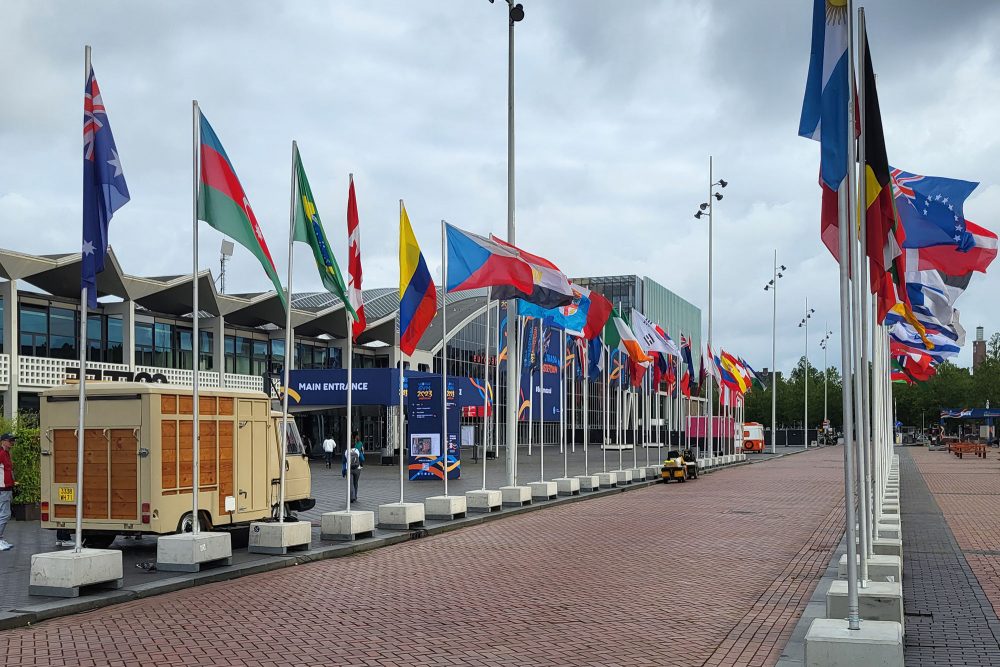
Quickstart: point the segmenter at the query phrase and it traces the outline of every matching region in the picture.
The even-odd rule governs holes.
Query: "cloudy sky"
[[[233,160],[284,276],[291,139],[297,139],[320,211],[343,266],[348,173],[354,173],[359,200],[366,287],[397,285],[398,199],[403,198],[431,267],[440,266],[440,219],[482,233],[506,230],[506,8],[483,0],[287,2],[120,2],[80,3],[10,0],[0,27],[0,68],[8,99],[0,108],[0,246],[34,254],[79,250],[83,45],[89,43],[133,200],[114,217],[110,240],[127,273],[151,275],[181,274],[191,268],[191,100],[197,98]],[[646,274],[704,309],[706,305],[707,226],[691,216],[707,195],[709,154],[714,156],[715,174],[731,182],[715,211],[715,341],[760,367],[770,366],[771,300],[762,287],[770,279],[773,249],[788,269],[780,285],[778,309],[778,368],[789,368],[804,350],[800,321],[806,297],[816,311],[810,333],[811,359],[818,365],[824,323],[837,330],[837,267],[819,241],[818,145],[796,136],[809,51],[811,2],[525,0],[526,19],[516,27],[517,243],[550,258],[571,275]],[[995,230],[1000,228],[1000,148],[995,120],[1000,88],[996,35],[1000,33],[1000,3],[885,0],[873,4],[867,16],[891,163],[911,171],[982,182],[965,207],[967,217]],[[977,276],[958,304],[971,341],[976,325],[999,331],[1000,264],[991,276]],[[249,252],[238,248],[226,280],[232,292],[267,290],[271,285]],[[320,289],[305,246],[298,247],[295,290]],[[202,267],[216,267],[221,236],[204,224],[201,230]],[[970,363],[970,342],[958,362]]]

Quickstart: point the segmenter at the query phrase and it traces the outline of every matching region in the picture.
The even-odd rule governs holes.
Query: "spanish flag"
[[[400,304],[399,315],[401,353],[408,355],[412,354],[417,344],[436,314],[437,292],[419,246],[415,237],[402,200],[400,200],[400,285],[399,290]]]

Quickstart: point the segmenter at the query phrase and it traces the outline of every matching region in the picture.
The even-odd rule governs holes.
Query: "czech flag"
[[[485,237],[466,231],[445,223],[447,254],[447,275],[445,279],[446,291],[451,292],[490,287],[511,287],[525,294],[531,294],[534,288],[532,267],[513,251]]]

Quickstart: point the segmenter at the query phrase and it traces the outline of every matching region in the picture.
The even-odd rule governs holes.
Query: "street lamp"
[[[707,342],[708,349],[712,349],[712,332],[713,316],[712,303],[713,267],[713,200],[719,201],[723,200],[723,195],[715,190],[716,186],[723,188],[727,187],[728,183],[725,179],[713,180],[712,157],[709,157],[709,197],[707,201],[700,204],[699,209],[693,216],[699,220],[707,214],[708,220],[708,309]],[[707,390],[708,418],[706,437],[706,445],[710,453],[714,451],[713,381],[709,381]]]
[[[820,346],[823,350],[824,354],[823,375],[824,379],[824,418],[823,423],[825,428],[828,420],[827,409],[827,405],[828,391],[827,387],[828,377],[828,369],[827,354],[829,342],[833,335],[832,331],[828,329],[828,322],[824,324],[827,328],[826,332],[823,338],[820,342]]]
[[[771,291],[773,300],[772,309],[772,380],[771,384],[772,400],[771,422],[772,426],[772,438],[771,449],[773,455],[775,453],[777,432],[776,423],[776,394],[777,390],[776,377],[776,304],[777,280],[783,277],[783,272],[787,270],[786,266],[777,264],[777,252],[775,248],[774,254],[773,277],[764,287],[764,292]]]
[[[507,242],[513,245],[515,241],[514,205],[515,200],[514,177],[514,24],[524,19],[524,9],[522,3],[514,4],[512,0],[506,0],[509,8],[508,45],[508,147],[507,174],[508,178],[507,207]],[[506,466],[507,485],[514,486],[516,481],[517,411],[514,406],[518,404],[517,393],[519,389],[518,365],[509,363],[507,367],[506,414],[507,443]],[[517,300],[508,300],[507,333],[508,359],[518,358],[516,351],[516,340]]]
[[[815,310],[808,307],[808,299],[806,296],[805,303],[805,314],[798,326],[805,329],[804,384],[804,422],[803,426],[804,436],[804,448],[808,449],[808,372],[809,368],[808,353],[808,322]]]

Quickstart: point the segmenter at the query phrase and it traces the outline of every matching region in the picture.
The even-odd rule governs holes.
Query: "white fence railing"
[[[10,377],[10,357],[6,354],[0,354],[0,385],[5,387],[9,385]]]
[[[67,376],[67,369],[79,369],[79,360],[58,359],[29,356],[18,356],[18,381],[21,388],[45,388],[64,384]],[[136,366],[133,372],[148,374],[151,378],[158,375],[165,377],[168,383],[183,386],[191,386],[193,379],[193,371],[184,369],[163,368],[147,366]],[[263,391],[263,379],[259,376],[225,373],[225,387]],[[211,371],[199,371],[199,382],[202,387],[216,388],[220,386],[220,373]],[[87,361],[87,368],[104,371],[117,371],[126,372],[130,370],[128,365]],[[0,386],[8,386],[10,381],[10,355],[0,354]]]

